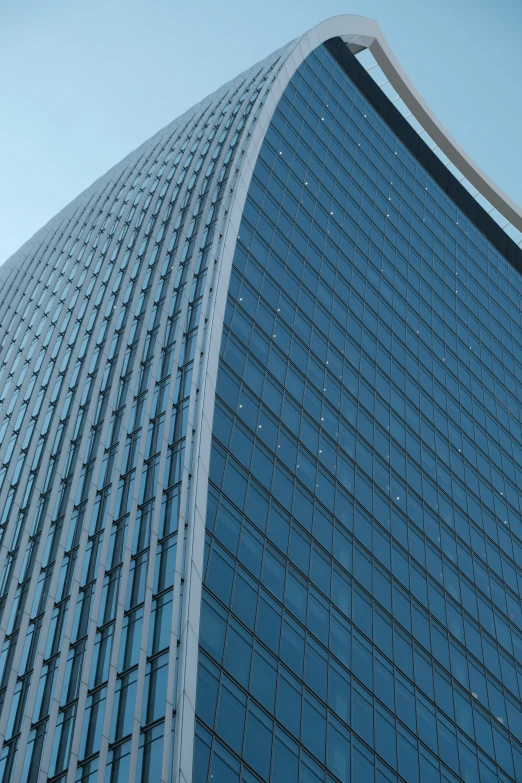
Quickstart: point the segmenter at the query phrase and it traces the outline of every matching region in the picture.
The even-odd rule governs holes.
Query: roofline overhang
[[[459,172],[498,213],[522,235],[522,209],[505,193],[492,180],[466,153],[428,106],[403,69],[384,36],[381,29],[375,20],[356,15],[340,15],[331,18],[317,25],[295,42],[295,46],[310,50],[332,38],[341,38],[353,54],[357,54],[366,49],[370,52],[392,87],[414,117],[437,146]]]

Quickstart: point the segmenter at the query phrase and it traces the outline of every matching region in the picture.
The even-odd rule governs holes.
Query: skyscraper
[[[519,487],[522,483],[521,384],[521,212],[460,150],[412,88],[373,21],[344,15],[322,23],[227,85],[153,137],[72,202],[1,268],[0,499],[0,781],[44,782],[344,783],[522,781],[522,530]]]

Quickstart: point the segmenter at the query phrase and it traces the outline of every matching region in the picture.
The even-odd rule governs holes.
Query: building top
[[[354,54],[379,88],[376,92],[377,103],[383,92],[413,128],[415,142],[422,140],[440,160],[442,164],[468,192],[478,208],[473,216],[468,214],[485,234],[518,270],[522,271],[521,254],[514,248],[522,246],[522,209],[469,157],[427,105],[401,66],[376,21],[363,16],[344,14],[325,20],[231,81],[190,109],[156,134],[154,138],[172,134],[176,127],[184,124],[188,118],[212,103],[217,103],[233,84],[269,61],[286,61],[279,75],[280,88],[273,90],[274,97],[279,98],[296,68],[315,47],[332,39],[342,40],[348,49]],[[100,185],[98,180],[53,218],[18,250],[3,266],[19,262],[20,255],[27,256],[35,242],[39,245],[47,232],[55,230],[57,221],[62,220]],[[104,180],[129,165],[129,161],[141,152],[143,147],[152,143],[150,138],[103,176]],[[478,214],[490,216],[491,223],[478,220]],[[269,101],[271,116],[276,104]]]
[[[406,107],[403,113],[416,131],[464,186],[469,190],[480,205],[493,217],[519,246],[522,242],[522,209],[497,186],[470,158],[429,108],[400,65],[376,21],[361,16],[343,15],[328,20],[325,25],[331,23],[338,32],[346,28],[347,33],[337,32],[352,52],[358,55],[364,51],[366,56],[360,58],[362,63],[380,87],[399,108]]]

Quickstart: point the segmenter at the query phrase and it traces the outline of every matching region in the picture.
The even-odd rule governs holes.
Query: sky
[[[375,18],[404,69],[436,115],[475,162],[518,204],[522,204],[520,137],[522,110],[520,101],[522,6],[520,0],[268,0],[256,3],[239,0],[77,0],[0,0],[0,264],[55,214],[106,171],[154,133],[231,78],[324,19],[346,12]]]

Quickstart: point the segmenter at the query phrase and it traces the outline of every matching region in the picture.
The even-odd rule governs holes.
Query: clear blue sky
[[[256,3],[237,0],[117,0],[0,0],[0,264],[45,222],[121,158],[200,99],[260,59],[325,18],[342,13],[354,13],[376,18],[399,60],[427,102],[465,150],[517,203],[522,204],[521,141],[522,111],[519,92],[522,70],[522,2],[515,0],[268,0]]]

